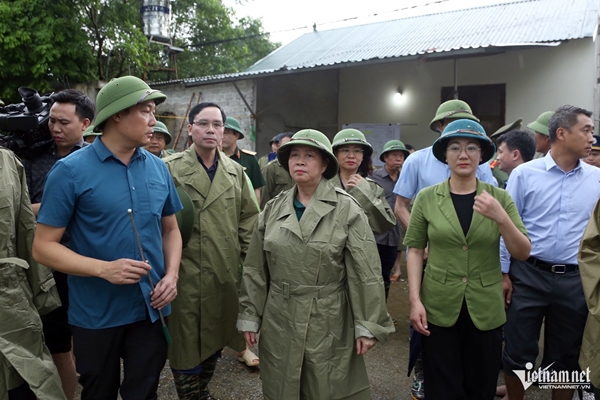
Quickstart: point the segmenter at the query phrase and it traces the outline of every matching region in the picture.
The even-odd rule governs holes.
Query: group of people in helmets
[[[83,385],[82,399],[120,394],[125,398],[143,390],[144,397],[155,398],[159,374],[169,353],[180,399],[213,399],[205,386],[197,389],[207,373],[201,354],[187,354],[203,347],[197,331],[198,343],[183,344],[188,338],[178,326],[171,326],[174,339],[171,349],[166,319],[171,313],[171,323],[186,320],[188,330],[200,330],[202,319],[234,321],[249,349],[259,345],[262,387],[265,399],[371,399],[364,355],[396,329],[386,307],[391,271],[398,259],[398,248],[408,247],[407,263],[412,326],[419,335],[429,398],[493,399],[502,351],[502,326],[506,321],[500,241],[512,260],[529,261],[532,245],[511,194],[497,187],[487,164],[497,149],[466,103],[457,101],[442,104],[431,128],[441,133],[432,147],[412,155],[400,140],[387,141],[378,157],[385,165],[375,172],[372,162],[373,147],[357,129],[343,129],[330,141],[325,134],[313,129],[300,130],[278,148],[275,161],[291,176],[292,186],[267,202],[261,210],[252,198],[242,167],[219,155],[218,146],[227,120],[224,111],[214,103],[200,103],[188,117],[192,148],[163,160],[148,156],[141,146],[159,157],[165,156],[165,147],[172,139],[165,125],[155,120],[154,111],[167,96],[134,77],[122,77],[108,83],[98,94],[98,117],[86,136],[102,138],[58,163],[48,177],[33,248],[35,260],[70,275],[71,295],[70,321],[74,326],[75,347]],[[237,263],[242,265],[238,307],[228,307],[227,316],[215,315],[214,310],[183,308],[182,303],[196,304],[202,296],[189,284],[198,281],[198,290],[219,291],[218,287],[207,288],[181,260],[194,264],[197,258],[203,260],[197,267],[204,273],[214,267],[211,260],[234,263],[227,267],[227,279],[235,280]],[[420,174],[437,174],[429,184],[415,183],[419,189],[407,197],[398,178],[406,158]],[[414,201],[404,237],[399,220],[398,203],[403,196]],[[238,182],[218,195],[211,192],[210,185],[224,185],[221,179]],[[225,255],[220,258],[206,258],[207,242]],[[181,240],[181,225],[192,225],[193,239]],[[74,238],[69,248],[59,243],[65,230]],[[210,230],[201,212],[212,204]],[[33,388],[39,398],[62,398],[56,393],[46,397],[42,387]],[[245,227],[218,226],[246,218]],[[180,368],[176,362],[189,356],[195,362]],[[182,201],[180,188],[195,191]],[[119,381],[120,357],[124,366],[124,381]],[[228,296],[236,299],[237,280]],[[211,350],[209,355],[216,360],[221,352]],[[188,204],[196,210],[184,214]],[[211,282],[222,284],[216,274]],[[244,231],[248,240],[236,237]],[[219,177],[225,167],[227,178]],[[180,271],[186,282],[178,281]]]

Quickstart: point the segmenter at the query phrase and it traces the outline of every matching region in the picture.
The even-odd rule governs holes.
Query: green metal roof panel
[[[526,0],[516,2],[493,5],[356,26],[307,33],[270,54],[249,68],[246,72],[306,68],[379,59],[395,58],[464,49],[544,43],[591,37],[598,21],[598,0]]]

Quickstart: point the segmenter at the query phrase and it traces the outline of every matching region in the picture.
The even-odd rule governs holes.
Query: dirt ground
[[[383,345],[378,345],[365,356],[371,387],[372,399],[377,400],[401,400],[410,399],[411,378],[407,377],[407,371],[409,340],[408,341],[409,324],[408,286],[405,279],[392,284],[388,301],[388,309],[392,317],[397,319],[396,332],[390,336],[388,342]],[[250,368],[237,361],[235,354],[231,349],[225,349],[221,360],[219,361],[215,375],[209,387],[212,396],[219,400],[263,400],[259,367]],[[174,387],[172,376],[167,364],[161,375],[158,399],[176,400],[177,396]],[[527,399],[534,400],[542,400],[551,399],[551,394],[549,390],[542,390],[532,387],[527,390]],[[588,400],[592,400],[593,396],[586,394],[584,398]],[[502,374],[500,374],[498,383],[502,383]],[[403,278],[407,276],[404,267]]]

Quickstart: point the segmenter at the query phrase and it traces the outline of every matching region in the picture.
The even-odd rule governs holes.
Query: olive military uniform
[[[236,147],[235,153],[229,157],[244,167],[245,172],[249,177],[255,190],[265,186],[265,180],[261,172],[260,167],[257,160],[254,152]]]

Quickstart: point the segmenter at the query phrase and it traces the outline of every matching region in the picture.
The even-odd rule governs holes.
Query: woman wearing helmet
[[[503,277],[500,266],[499,243],[501,235],[512,257],[522,260],[529,258],[531,246],[516,208],[508,193],[476,179],[477,167],[491,158],[496,148],[477,122],[462,119],[450,123],[433,145],[433,152],[436,158],[449,166],[451,173],[449,180],[422,190],[416,197],[404,243],[408,248],[408,274],[411,309],[410,316],[413,327],[423,335],[423,359],[427,398],[468,399],[494,399],[502,344],[502,325],[506,322]],[[428,244],[429,253],[427,266],[423,272],[423,251]]]
[[[340,187],[348,192],[360,203],[368,218],[371,227],[375,234],[386,232],[396,225],[396,218],[385,198],[385,194],[382,188],[372,180],[367,178],[373,171],[371,156],[373,152],[372,146],[365,140],[365,136],[359,131],[355,129],[343,129],[334,138],[332,147],[339,166],[339,172],[331,181],[335,186]]]
[[[344,129],[337,133],[333,140],[332,147],[339,166],[339,172],[331,181],[333,185],[344,189],[359,202],[368,218],[369,224],[374,234],[383,234],[396,226],[397,221],[393,211],[386,199],[384,189],[373,180],[367,177],[373,173],[373,169],[371,157],[373,152],[372,146],[367,142],[363,133],[355,129]],[[393,264],[389,265],[382,265],[382,272],[386,296],[388,295],[391,282],[390,275]]]
[[[279,149],[277,157],[283,168],[289,172],[296,185],[269,201],[257,221],[244,266],[240,298],[240,312],[237,325],[251,348],[256,342],[256,333],[260,331],[261,376],[264,398],[268,400],[319,399],[349,399],[358,400],[371,398],[363,355],[378,342],[383,342],[394,329],[386,309],[377,251],[371,229],[360,205],[344,191],[334,187],[329,180],[337,175],[338,165],[329,141],[323,133],[313,130],[301,130]]]

